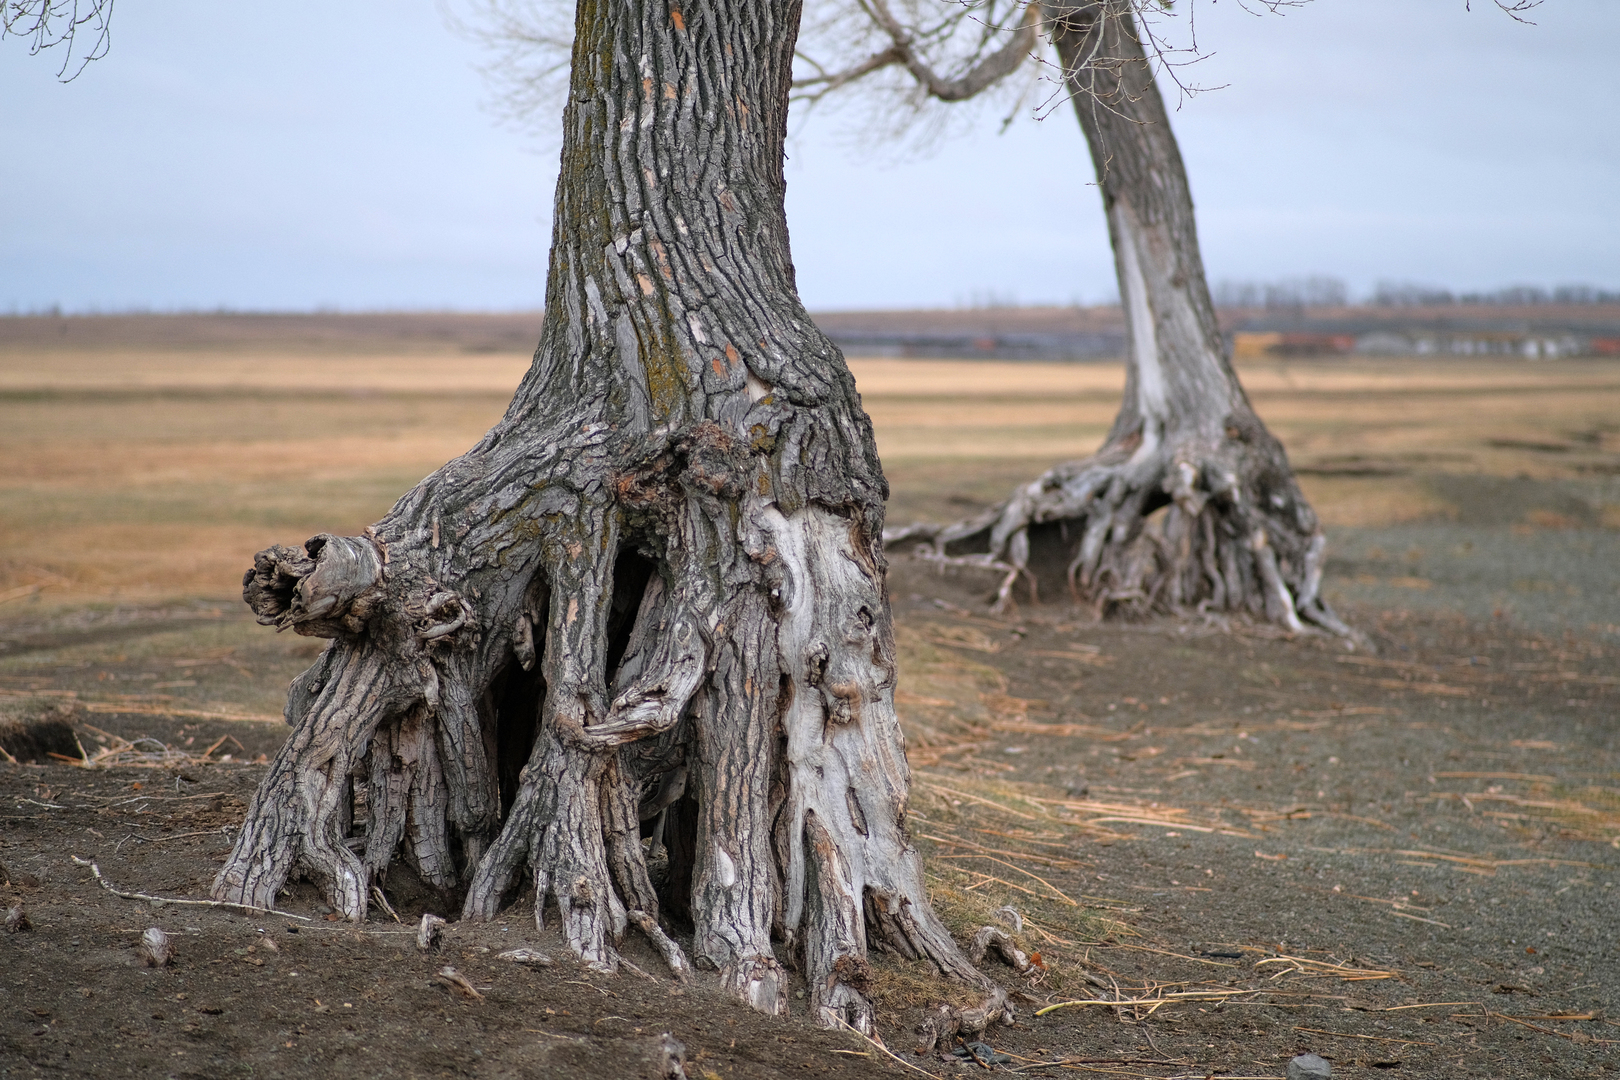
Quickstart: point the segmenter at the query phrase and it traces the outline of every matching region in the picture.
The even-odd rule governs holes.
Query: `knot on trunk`
[[[675,450],[681,465],[680,476],[682,484],[687,490],[724,498],[735,498],[743,493],[743,479],[748,471],[746,451],[733,436],[713,420],[703,420],[685,429],[675,440]]]
[[[375,544],[367,538],[321,534],[306,541],[303,551],[278,544],[256,554],[253,568],[243,576],[243,597],[261,625],[275,626],[279,631],[290,627],[307,636],[334,637],[362,632],[379,595],[384,562]]]

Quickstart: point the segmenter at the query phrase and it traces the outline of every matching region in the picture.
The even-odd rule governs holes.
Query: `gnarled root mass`
[[[441,511],[415,532],[389,521],[364,538],[315,537],[303,550],[261,552],[244,591],[263,622],[334,639],[321,658],[290,687],[287,715],[295,729],[272,765],[214,891],[219,898],[268,908],[291,875],[308,876],[346,918],[364,919],[372,886],[401,858],[428,884],[464,897],[463,917],[486,920],[532,883],[537,922],[554,903],[564,937],[587,965],[613,971],[620,939],[634,925],[681,979],[694,965],[659,923],[661,899],[649,873],[647,836],[668,853],[665,899],[693,920],[697,960],[758,1010],[785,1012],[789,965],[803,967],[816,1020],[871,1030],[866,950],[872,941],[984,988],[989,1000],[967,1023],[1003,1014],[1005,999],[964,956],[927,905],[919,856],[904,834],[908,774],[893,700],[894,659],[879,551],[860,522],[811,505],[788,512],[735,481],[755,463],[713,424],[703,422],[632,477],[624,473],[595,511],[577,501],[526,583],[511,562],[483,564],[476,545],[435,557],[432,536],[449,528]],[[736,523],[716,486],[741,500]],[[502,791],[513,754],[528,758]]]
[[[740,997],[764,1012],[785,1012],[790,968],[803,970],[817,1021],[871,1030],[867,949],[875,942],[984,989],[988,1018],[1005,1013],[1004,997],[963,955],[927,903],[919,857],[904,833],[909,778],[893,698],[895,664],[876,517],[794,496],[782,472],[802,468],[808,454],[772,454],[782,442],[802,445],[827,414],[786,405],[760,379],[737,423],[749,443],[707,418],[648,440],[610,444],[601,425],[566,424],[573,436],[524,451],[498,427],[479,447],[426,481],[365,537],[315,537],[303,549],[261,552],[243,590],[261,622],[332,639],[329,647],[289,690],[286,718],[295,728],[270,769],[214,890],[217,897],[267,908],[294,874],[312,879],[345,918],[363,920],[372,890],[400,860],[474,919],[487,919],[531,887],[538,922],[554,907],[564,937],[584,963],[611,972],[622,936],[633,926],[646,936],[678,978],[709,967]],[[659,921],[664,908],[691,920],[695,954],[691,959]],[[822,428],[813,438],[822,445],[851,433]],[[664,874],[658,888],[649,864],[655,845]],[[502,488],[503,476],[525,476],[519,488]],[[589,464],[606,482],[577,476]]]
[[[1030,601],[1065,597],[1094,606],[1099,616],[1142,618],[1154,615],[1242,615],[1296,631],[1317,628],[1355,641],[1357,635],[1332,612],[1320,595],[1326,540],[1315,514],[1301,493],[1280,445],[1249,412],[1228,416],[1215,436],[1173,438],[1137,429],[1111,440],[1093,457],[1060,464],[1018,490],[1007,501],[975,517],[945,526],[921,524],[888,532],[885,538],[892,550],[916,540],[915,554],[944,563],[982,567],[1002,574],[993,604],[1000,610],[1013,602],[1023,581]]]

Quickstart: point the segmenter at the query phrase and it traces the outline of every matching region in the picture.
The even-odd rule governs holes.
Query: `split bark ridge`
[[[1058,465],[978,517],[944,527],[920,525],[890,533],[889,544],[922,539],[933,558],[964,561],[1003,571],[997,605],[1008,604],[1020,578],[1032,597],[1070,594],[1110,614],[1243,612],[1299,632],[1306,624],[1354,637],[1320,597],[1326,538],[1290,467],[1282,446],[1256,415],[1236,376],[1218,326],[1203,269],[1186,171],[1127,0],[1042,4],[1070,98],[1086,135],[1105,207],[1128,332],[1125,400],[1103,447],[1090,458]]]
[[[243,592],[263,623],[332,639],[324,654],[289,689],[286,718],[295,729],[260,786],[214,895],[267,908],[293,874],[310,877],[347,919],[365,918],[370,887],[402,859],[427,883],[464,898],[463,918],[487,919],[532,884],[537,921],[554,905],[565,939],[586,963],[613,971],[628,927],[644,932],[680,978],[703,966],[759,1010],[785,1011],[789,965],[802,967],[817,1021],[870,1029],[868,947],[891,949],[984,988],[997,1014],[1003,998],[956,946],[926,900],[919,857],[904,832],[908,774],[893,702],[895,662],[881,540],[885,483],[855,386],[838,350],[813,324],[797,299],[783,207],[782,161],[789,74],[799,13],[796,0],[580,0],[542,341],[505,417],[471,450],[424,480],[362,537],[315,536],[302,551],[277,546],[258,555]],[[660,924],[661,912],[691,921],[691,958]]]

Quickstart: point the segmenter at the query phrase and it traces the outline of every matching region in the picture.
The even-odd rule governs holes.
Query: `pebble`
[[[1295,1057],[1289,1061],[1286,1070],[1287,1080],[1327,1080],[1331,1075],[1331,1069],[1328,1062],[1313,1052]]]

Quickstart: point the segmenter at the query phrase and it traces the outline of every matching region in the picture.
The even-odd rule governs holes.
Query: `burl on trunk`
[[[893,704],[894,654],[881,544],[884,481],[854,383],[837,348],[811,323],[796,295],[784,214],[782,162],[789,73],[800,10],[795,0],[580,0],[542,341],[506,415],[476,446],[423,481],[362,537],[316,536],[303,548],[260,552],[244,591],[261,622],[332,639],[322,657],[290,687],[286,716],[295,729],[266,776],[213,892],[220,898],[268,907],[293,873],[314,879],[345,918],[364,919],[371,887],[402,857],[427,883],[464,897],[463,918],[484,919],[532,884],[537,920],[555,903],[566,939],[586,963],[612,971],[628,926],[645,932],[678,976],[689,977],[689,959],[659,924],[660,905],[691,918],[696,966],[715,969],[737,994],[768,1013],[786,1009],[786,961],[803,966],[817,1021],[870,1027],[866,951],[873,940],[999,995],[959,950],[926,902],[919,857],[905,837],[908,770]],[[655,847],[663,873],[656,889],[648,865]]]

